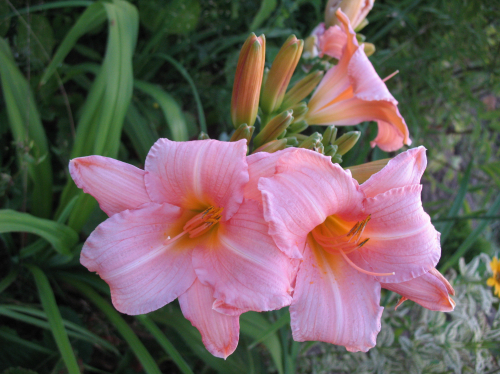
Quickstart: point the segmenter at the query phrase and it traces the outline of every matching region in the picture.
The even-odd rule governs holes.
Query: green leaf
[[[124,126],[124,130],[138,155],[140,160],[145,160],[150,149],[159,137],[157,133],[149,125],[147,121],[135,105],[131,103],[128,109]]]
[[[75,45],[78,39],[89,31],[102,24],[106,19],[106,13],[104,8],[100,2],[96,2],[89,6],[82,14],[66,36],[58,48],[52,60],[45,70],[40,82],[41,85],[45,84],[52,75],[64,60],[67,55]]]
[[[64,326],[67,330],[69,336],[82,340],[84,340],[96,345],[100,346],[112,352],[117,355],[119,355],[119,351],[112,344],[98,336],[81,326],[70,321],[63,319],[62,321]],[[16,305],[3,305],[2,307],[8,310],[22,313],[33,316],[39,318],[43,320],[47,320],[47,314],[40,310],[29,307],[25,307]]]
[[[173,141],[188,141],[188,135],[187,126],[181,108],[173,98],[173,97],[159,87],[153,84],[144,81],[136,80],[135,83],[136,88],[151,96],[159,105],[163,112],[170,130]]]
[[[257,14],[254,18],[251,25],[250,26],[250,31],[253,31],[260,27],[263,22],[269,17],[276,7],[277,5],[277,0],[262,0],[260,8]]]
[[[12,268],[7,275],[7,276],[0,281],[0,293],[1,293],[7,288],[16,280],[18,273],[18,269],[16,268]]]
[[[9,368],[3,371],[2,374],[37,374],[37,372],[27,369],[19,367],[17,368]]]
[[[130,327],[117,311],[96,292],[89,286],[81,282],[64,276],[64,279],[78,289],[103,312],[129,345],[131,350],[132,350],[143,367],[144,371],[149,374],[162,374],[151,355]]]
[[[201,100],[199,96],[198,91],[194,82],[186,69],[178,62],[170,56],[163,53],[159,53],[154,56],[156,56],[166,60],[172,64],[181,74],[185,78],[189,84],[193,93],[193,95],[197,105],[198,114],[200,125],[200,130],[206,133],[208,132],[207,130],[205,117]]]
[[[182,373],[187,374],[193,374],[193,371],[191,369],[174,346],[163,333],[158,327],[148,316],[144,315],[135,316],[149,331],[154,337],[167,354],[170,356]]]
[[[117,157],[124,120],[132,96],[133,84],[132,59],[138,32],[138,16],[136,8],[128,2],[120,0],[116,0],[112,3],[105,2],[99,3],[104,7],[109,23],[109,32],[106,53],[103,63],[88,94],[87,99],[81,111],[81,116],[77,126],[75,142],[71,155],[72,158],[94,154],[110,157]],[[95,201],[90,195],[80,195],[70,216],[68,225],[78,231],[82,228],[96,205]],[[71,179],[67,184],[62,194],[57,216],[61,214],[64,208],[75,195],[79,194],[79,190]]]
[[[466,195],[471,173],[473,163],[471,159],[468,165],[465,172],[460,184],[459,190],[447,215],[447,217],[453,217],[457,216],[463,204]],[[450,233],[455,221],[448,221],[438,226],[437,230],[441,232],[441,246],[445,243],[446,239]]]
[[[71,250],[78,240],[78,235],[74,230],[62,224],[46,219],[38,218],[26,213],[22,213],[11,210],[5,209],[0,211],[0,233],[7,232],[26,232],[38,235],[48,241],[57,252],[66,255],[72,255]]]
[[[186,34],[195,30],[201,11],[201,7],[198,0],[158,0],[154,1],[151,0],[147,1],[139,2],[141,19],[143,26],[153,32],[167,35],[170,34]]]
[[[44,273],[37,267],[33,265],[28,265],[28,267],[34,276],[42,305],[46,313],[50,327],[58,348],[67,369],[70,374],[75,374],[80,372],[76,358],[71,346],[67,333],[62,322],[62,318],[60,313],[52,290],[48,280]]]
[[[29,57],[31,63],[36,62],[40,65],[46,62],[50,59],[55,42],[52,28],[48,19],[44,16],[36,14],[32,14],[29,18],[29,26],[27,20],[21,16],[17,23],[17,46],[21,54]]]
[[[474,229],[451,257],[439,270],[443,273],[449,268],[453,266],[458,262],[461,257],[463,257],[475,242],[479,236],[488,225],[490,223],[489,220],[482,220],[475,229]],[[497,214],[500,209],[500,195],[498,195],[488,211],[486,215],[491,216]]]
[[[235,360],[235,354],[232,355],[225,361],[219,358],[215,357],[207,351],[202,342],[200,333],[198,331],[189,321],[185,319],[181,311],[176,308],[171,307],[167,307],[154,312],[149,315],[155,321],[166,325],[174,329],[195,354],[208,365],[221,374],[226,374],[241,373],[241,367]]]
[[[262,340],[263,345],[267,348],[272,358],[277,369],[280,374],[284,373],[283,364],[283,351],[278,337],[275,333],[277,329],[261,314],[256,312],[248,312],[240,315],[240,327],[242,333],[248,335],[254,339],[254,343],[257,340]],[[276,323],[278,324],[286,324],[287,318],[282,316]],[[284,315],[289,317],[288,311],[284,310]]]
[[[0,78],[10,126],[15,141],[18,149],[18,161],[21,170],[27,169],[33,183],[33,189],[31,207],[31,211],[34,215],[45,218],[50,217],[52,206],[52,170],[50,162],[49,146],[31,90],[26,80],[17,67],[8,44],[4,39],[0,38]]]

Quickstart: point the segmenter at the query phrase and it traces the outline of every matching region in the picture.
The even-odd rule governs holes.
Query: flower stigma
[[[204,234],[210,230],[213,226],[219,222],[222,217],[223,207],[210,206],[209,208],[191,218],[183,227],[183,231],[179,234],[173,238],[168,237],[163,244],[165,245],[169,245],[173,243],[185,235],[189,233],[189,238],[195,238],[200,236]]]
[[[361,237],[368,223],[371,219],[371,215],[369,215],[362,221],[358,221],[345,235],[334,235],[332,231],[324,224],[319,225],[312,231],[312,235],[318,244],[322,246],[327,252],[334,254],[340,254],[351,267],[365,274],[375,276],[386,276],[395,275],[395,272],[387,273],[379,273],[371,272],[361,268],[352,262],[352,260],[346,255],[362,247],[369,241],[369,237],[361,241]],[[329,230],[329,235],[325,235],[322,233],[323,229]]]

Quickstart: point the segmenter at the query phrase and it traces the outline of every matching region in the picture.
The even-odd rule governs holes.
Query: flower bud
[[[339,155],[338,153],[333,156],[332,157],[332,163],[336,163],[340,164],[343,161],[341,155]]]
[[[303,56],[304,59],[311,59],[316,57],[319,55],[318,46],[317,48],[318,41],[318,37],[315,35],[311,35],[305,39]]]
[[[254,126],[249,126],[246,124],[241,124],[235,131],[232,136],[230,140],[232,142],[237,141],[242,139],[246,139],[247,141],[247,145],[248,145],[252,136],[254,132],[255,128]]]
[[[323,151],[319,153],[324,153],[324,147],[322,143],[321,144],[322,139],[322,135],[319,133],[315,132],[300,143],[299,148],[304,148],[313,150],[317,151],[321,150]]]
[[[294,117],[294,121],[292,122],[297,122],[301,121],[307,112],[308,111],[308,107],[306,103],[305,102],[301,102],[297,104],[290,108],[293,112]]]
[[[290,133],[299,133],[303,131],[309,127],[306,121],[302,120],[301,121],[295,122],[290,125],[287,130],[289,134]]]
[[[270,121],[266,125],[254,139],[254,146],[259,147],[264,144],[276,139],[283,133],[294,119],[292,115],[293,111],[289,110],[282,113],[276,116]]]
[[[321,80],[324,74],[323,71],[316,71],[309,74],[297,82],[286,94],[283,101],[281,106],[282,110],[288,109],[298,103],[304,99],[314,90]]]
[[[299,144],[299,143],[296,137],[292,136],[294,137],[288,137],[284,139],[287,139],[287,146],[297,147]]]
[[[334,142],[334,145],[338,145],[338,149],[337,154],[341,155],[341,156],[347,153],[356,143],[359,139],[360,135],[360,131],[352,131],[346,133],[339,138]]]
[[[259,99],[265,61],[265,39],[264,35],[257,37],[252,33],[245,42],[240,53],[234,81],[231,105],[231,116],[233,124],[236,128],[245,123],[249,126],[253,126],[257,115]]]
[[[332,144],[328,145],[325,148],[324,154],[327,156],[332,156],[332,157],[336,155],[338,148],[338,146],[336,145],[330,145]]]
[[[283,138],[283,139],[271,141],[256,149],[253,153],[262,152],[273,153],[277,151],[285,149],[287,145],[287,138]]]
[[[202,131],[202,133],[201,131],[198,137],[198,140],[203,140],[210,139],[210,137],[206,133]]]
[[[295,35],[291,35],[286,41],[280,50],[273,63],[270,70],[262,93],[261,102],[261,108],[264,113],[269,114],[275,112],[280,108],[291,78],[299,61],[304,45],[303,41],[296,38]]]
[[[325,147],[326,147],[329,145],[334,143],[336,139],[337,132],[337,128],[335,126],[331,125],[332,126],[328,126],[323,135],[323,140],[322,142]]]
[[[364,51],[367,57],[371,56],[374,52],[375,54],[376,49],[375,45],[372,43],[364,43]]]

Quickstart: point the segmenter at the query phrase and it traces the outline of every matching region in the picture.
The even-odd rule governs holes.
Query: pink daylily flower
[[[296,341],[317,340],[345,346],[350,351],[366,351],[375,345],[383,308],[379,306],[381,285],[388,288],[406,281],[421,288],[423,293],[432,293],[426,285],[419,286],[415,278],[424,276],[422,283],[431,282],[425,275],[436,265],[440,256],[439,234],[422,208],[420,179],[426,166],[425,149],[420,147],[403,153],[392,160],[381,170],[360,186],[352,177],[350,172],[331,162],[330,158],[309,150],[297,149],[283,153],[274,163],[274,174],[270,175],[271,165],[258,182],[258,188],[261,192],[265,218],[270,226],[269,232],[281,250],[291,258],[303,259],[299,266],[290,311],[293,336]],[[394,290],[409,298],[418,299],[416,292],[412,293],[401,286]],[[267,158],[262,157],[254,161],[265,165]]]
[[[405,144],[410,145],[409,131],[403,118],[398,111],[396,99],[391,95],[384,82],[378,75],[363,50],[363,45],[358,45],[355,32],[353,31],[345,14],[338,10],[337,17],[341,21],[342,31],[348,37],[338,64],[329,70],[321,81],[308,104],[308,111],[304,119],[311,125],[353,125],[366,121],[377,121],[379,134],[371,143],[372,147],[376,145],[386,152],[394,151],[400,148]]]
[[[246,140],[231,143],[212,140],[175,142],[160,138],[151,149],[147,157],[144,170],[116,160],[99,156],[84,157],[70,160],[70,173],[78,187],[95,197],[109,218],[97,227],[87,240],[81,252],[81,263],[91,271],[97,272],[110,286],[113,305],[121,312],[134,315],[153,311],[178,298],[183,313],[201,333],[206,348],[215,356],[225,358],[236,349],[239,335],[239,315],[246,310],[263,311],[277,309],[290,304],[292,272],[289,259],[278,249],[268,234],[268,226],[264,219],[261,205],[256,201],[244,198],[245,187],[250,178],[246,158]]]

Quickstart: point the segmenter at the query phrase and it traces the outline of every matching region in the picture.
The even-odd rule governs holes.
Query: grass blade
[[[60,353],[67,369],[70,374],[75,374],[80,372],[76,358],[71,346],[67,333],[62,322],[62,318],[56,303],[54,295],[48,280],[44,273],[37,267],[32,265],[28,265],[29,270],[32,272],[39,292],[39,296],[46,314],[53,335]]]
[[[158,327],[148,316],[144,315],[135,316],[149,331],[155,338],[160,345],[165,351],[170,356],[182,373],[187,374],[193,374],[193,371],[191,369],[174,346],[168,339],[165,335]]]
[[[128,2],[120,0],[116,0],[111,3],[105,2],[99,3],[103,6],[109,22],[109,32],[105,57],[100,70],[90,90],[86,101],[81,111],[81,116],[78,122],[75,143],[71,154],[72,158],[94,154],[112,157],[117,157],[123,124],[132,95],[133,83],[132,58],[138,34],[138,16],[136,8]],[[68,221],[69,226],[79,231],[86,221],[96,205],[95,200],[88,195],[81,195],[78,199]],[[57,213],[58,217],[69,202],[79,191],[71,179],[67,184],[63,192]]]
[[[188,135],[187,126],[181,109],[172,96],[159,87],[153,84],[144,81],[136,80],[135,83],[135,87],[140,90],[149,95],[156,100],[163,112],[171,133],[172,140],[179,141],[188,141]]]
[[[81,326],[72,322],[63,319],[63,326],[67,329],[68,335],[74,337],[78,339],[87,341],[93,344],[95,344],[107,349],[117,355],[119,355],[119,351],[110,343]],[[43,320],[47,320],[47,316],[45,312],[37,309],[15,305],[3,305],[3,308],[33,316]]]
[[[5,209],[0,211],[0,232],[26,232],[38,235],[48,241],[57,252],[66,255],[72,255],[71,250],[78,241],[78,235],[74,230],[64,225],[51,220],[38,218],[26,213],[17,212],[12,210]]]
[[[149,374],[161,374],[161,372],[155,362],[155,361],[137,336],[126,322],[114,308],[107,302],[95,291],[90,287],[83,283],[70,278],[64,277],[66,281],[74,286],[99,308],[107,317],[117,330],[127,342],[139,361],[143,367],[145,372]]]
[[[32,93],[28,83],[16,65],[8,44],[4,39],[0,38],[0,78],[11,131],[18,147],[18,161],[21,169],[27,168],[28,173],[33,183],[31,211],[35,216],[46,218],[50,216],[52,208],[52,168],[50,162],[50,157],[48,141],[38,113]],[[27,153],[24,149],[30,149]]]
[[[250,27],[250,31],[254,31],[255,30],[269,17],[276,7],[277,5],[277,0],[262,0],[261,5],[257,14],[254,18]]]
[[[51,9],[73,7],[79,7],[92,5],[95,1],[81,0],[64,0],[66,1],[53,2],[44,4],[36,5],[25,8],[20,9],[13,12],[9,13],[3,17],[0,21],[1,22],[5,21],[6,19],[10,18],[24,14],[47,10]]]
[[[8,333],[8,332],[0,330],[0,338],[2,338],[24,346],[29,349],[50,355],[54,354],[55,352],[47,348],[40,345],[27,340],[23,339],[16,335]]]
[[[195,84],[187,70],[178,62],[170,56],[163,53],[159,53],[155,55],[160,58],[164,59],[171,63],[183,76],[187,81],[192,89],[193,95],[197,105],[198,114],[200,125],[200,130],[206,133],[208,133],[206,125],[206,121],[201,100],[199,96],[198,91]]]
[[[460,184],[459,190],[447,215],[448,218],[457,216],[463,204],[466,195],[471,173],[472,167],[472,159],[468,165],[466,169],[463,177]],[[437,228],[441,233],[441,246],[445,243],[446,239],[451,231],[452,228],[456,221],[448,221],[438,226]]]
[[[474,243],[482,232],[487,226],[490,222],[487,220],[482,220],[475,229],[474,229],[451,257],[439,270],[443,273],[449,268],[455,265],[462,256],[464,256]],[[498,195],[488,211],[486,215],[490,216],[497,214],[500,208],[500,195]]]
[[[256,312],[248,312],[241,315],[240,320],[241,332],[251,337],[255,340],[261,339],[263,335],[267,335],[262,340],[263,345],[267,348],[279,373],[281,374],[285,372],[283,366],[283,352],[281,344],[277,335],[273,332],[269,333],[272,328],[272,325],[263,315]],[[289,312],[284,311],[285,315],[289,316]],[[282,318],[277,321],[283,323]],[[286,321],[286,317],[282,317],[284,318]]]
[[[89,4],[92,4],[84,11],[75,24],[70,30],[58,48],[52,60],[45,70],[40,82],[40,85],[45,84],[64,60],[76,43],[79,38],[91,30],[103,23],[106,19],[106,13],[102,3],[98,2]],[[34,11],[32,7],[30,11]]]
[[[255,347],[258,344],[274,333],[279,329],[284,326],[290,323],[290,314],[287,312],[281,315],[274,323],[272,323],[270,327],[261,333],[261,335],[257,338],[250,344],[248,348],[251,349]]]
[[[16,268],[12,268],[7,275],[7,276],[0,281],[0,293],[1,293],[6,289],[16,280],[18,273],[18,269]]]
[[[159,137],[157,133],[149,125],[147,121],[136,106],[131,103],[128,109],[124,126],[124,130],[138,155],[140,160],[145,160],[150,149]]]

